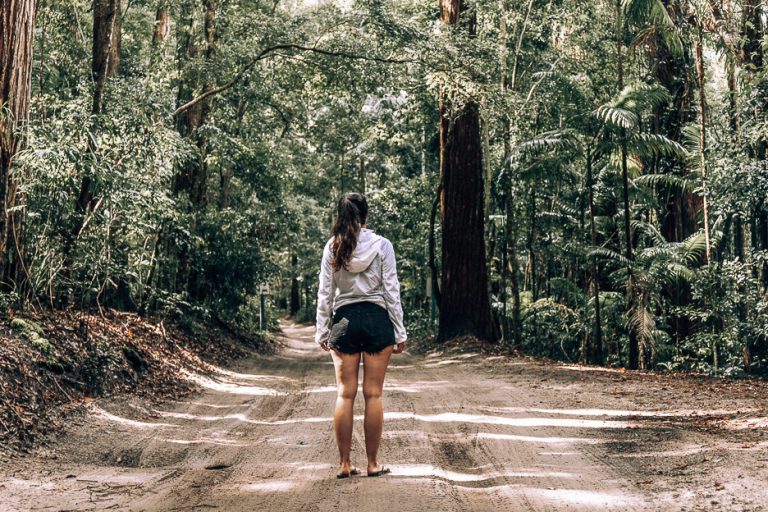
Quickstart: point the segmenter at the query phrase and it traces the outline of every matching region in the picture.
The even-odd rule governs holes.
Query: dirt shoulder
[[[206,373],[212,371],[211,363],[226,363],[255,351],[262,352],[271,350],[269,342],[237,333],[219,326],[190,323],[184,328],[133,314],[109,311],[104,315],[55,311],[46,311],[13,316],[0,326],[0,457],[13,457],[39,446],[44,446],[57,435],[69,416],[84,412],[85,403],[95,398],[122,397],[134,394],[153,400],[182,397],[197,388],[181,375],[180,371]]]
[[[765,418],[767,386],[763,383],[634,373],[547,363],[527,358],[512,358],[476,353],[434,352],[423,355],[404,354],[393,359],[385,386],[385,425],[381,460],[393,469],[392,475],[377,479],[359,477],[341,481],[334,479],[336,456],[331,419],[335,388],[330,357],[315,346],[310,328],[287,323],[281,349],[274,355],[243,358],[227,368],[217,366],[211,374],[189,374],[201,392],[157,405],[135,396],[129,400],[98,399],[90,402],[86,410],[53,445],[21,460],[0,465],[0,501],[7,510],[302,510],[320,512],[345,509],[373,511],[626,510],[682,511],[711,510],[762,511],[768,503]],[[364,465],[361,395],[356,407],[353,461]]]

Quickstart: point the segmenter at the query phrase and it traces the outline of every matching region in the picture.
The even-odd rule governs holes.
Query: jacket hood
[[[373,260],[380,252],[382,237],[376,234],[371,230],[367,228],[363,228],[359,235],[357,244],[347,267],[348,272],[358,273],[367,269]]]

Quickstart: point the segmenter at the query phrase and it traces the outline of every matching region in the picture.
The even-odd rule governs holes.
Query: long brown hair
[[[333,227],[333,240],[331,248],[332,256],[332,265],[335,271],[346,269],[356,246],[362,225],[366,223],[368,212],[367,200],[363,194],[351,192],[343,195],[339,200],[336,220]]]

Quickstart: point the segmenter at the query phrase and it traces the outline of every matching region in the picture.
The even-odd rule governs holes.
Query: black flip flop
[[[378,471],[366,473],[368,477],[376,477],[391,473],[391,469],[382,466],[382,469],[378,470]]]
[[[351,476],[355,476],[360,474],[360,470],[356,468],[352,468],[349,472],[341,472],[337,473],[336,478],[339,479],[349,478]]]

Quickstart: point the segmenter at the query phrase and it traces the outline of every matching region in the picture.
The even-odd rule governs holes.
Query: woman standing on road
[[[382,388],[391,353],[399,354],[404,350],[406,338],[396,270],[395,254],[391,242],[366,227],[368,208],[366,197],[358,193],[347,193],[339,200],[337,217],[333,229],[333,237],[326,243],[323,253],[319,278],[315,339],[324,350],[332,352],[337,384],[337,395],[334,413],[334,429],[340,456],[340,468],[336,478],[344,478],[361,473],[351,464],[350,457],[353,427],[353,406],[358,386],[358,372],[362,356],[364,370],[363,393],[365,400],[364,426],[368,476],[380,476],[391,471],[378,463],[377,458],[383,427]]]

